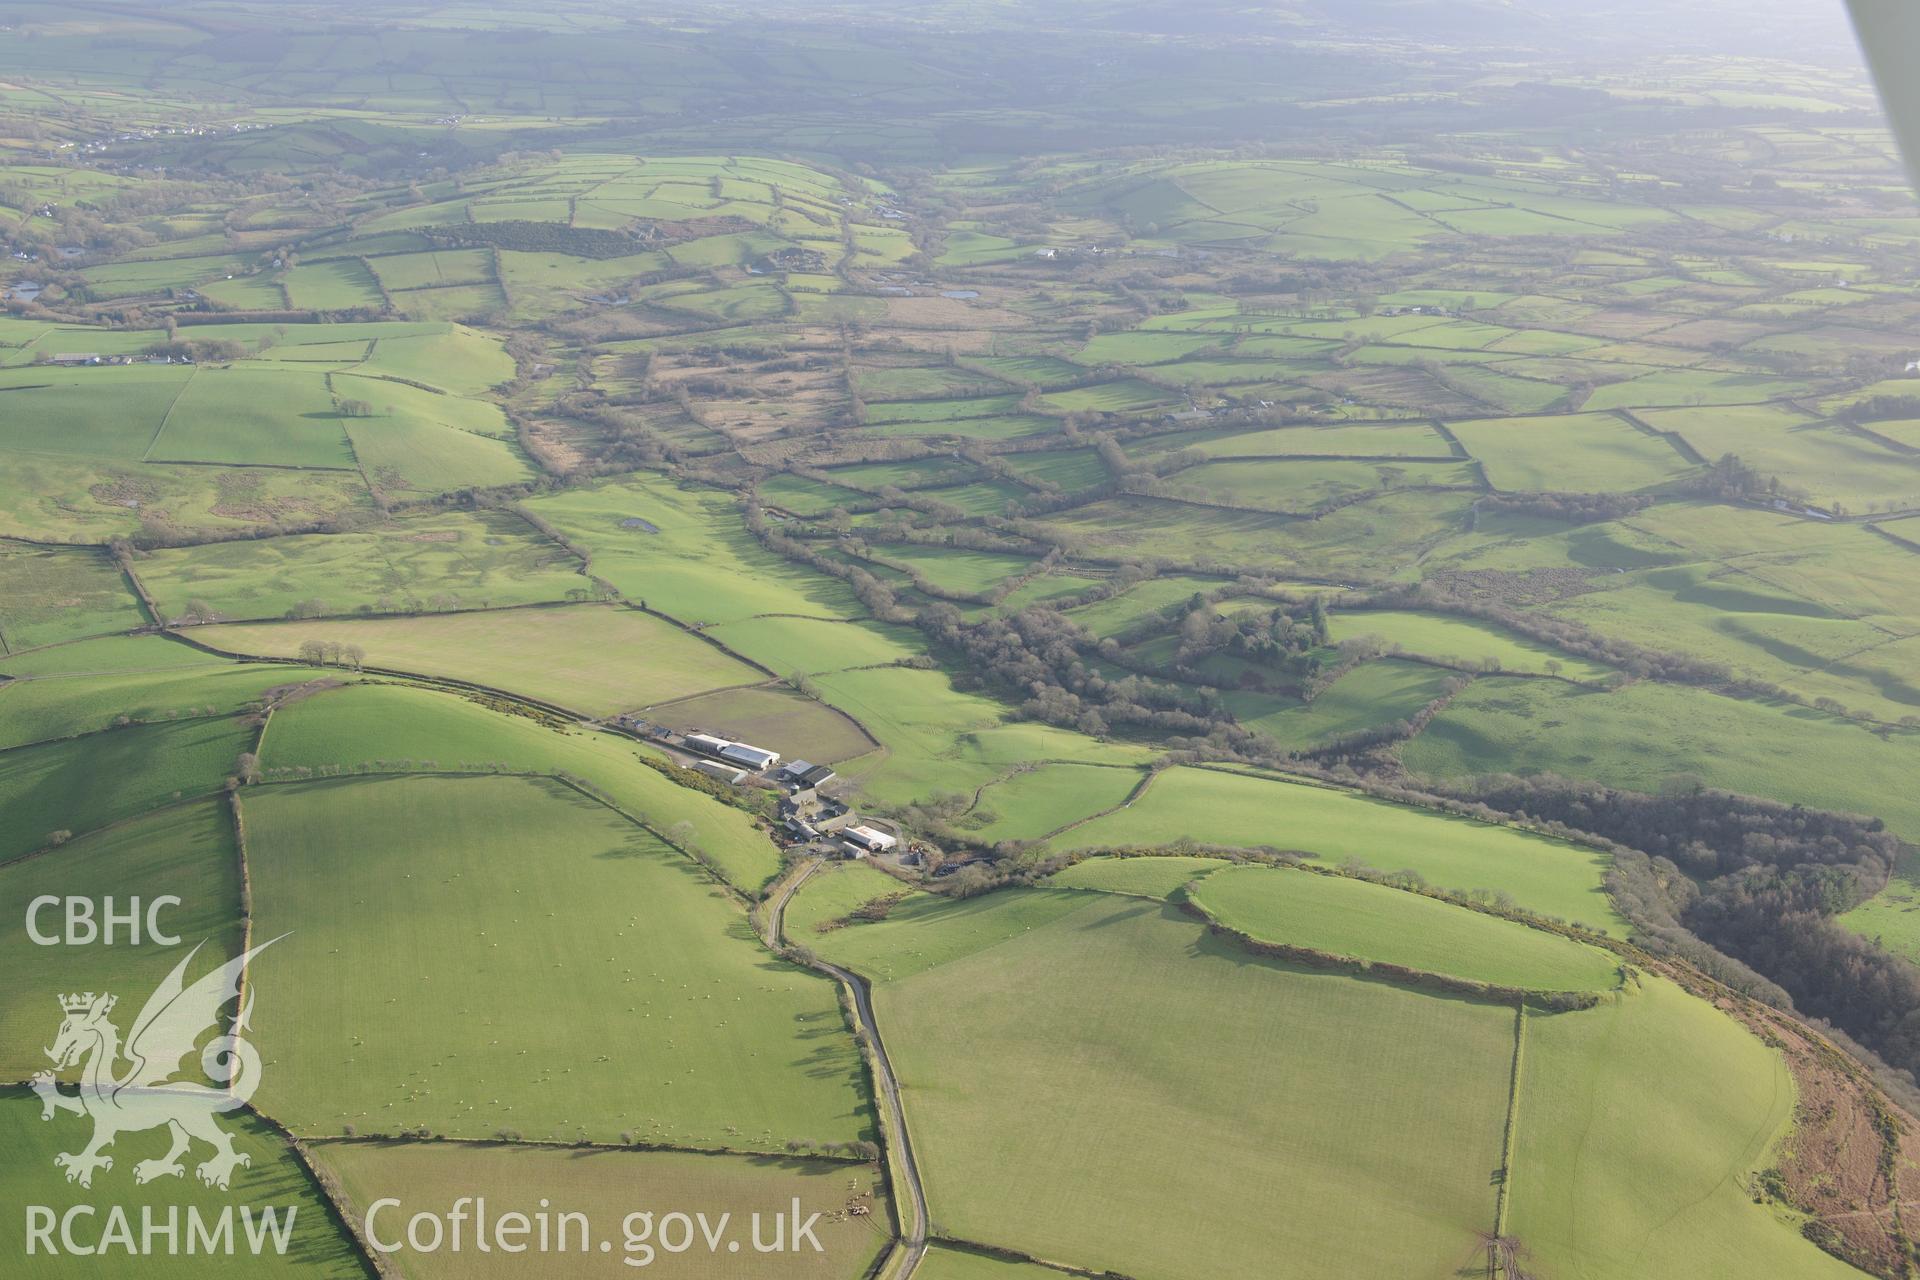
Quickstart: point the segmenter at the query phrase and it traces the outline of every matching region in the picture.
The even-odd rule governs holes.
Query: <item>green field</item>
[[[1510,1183],[1510,1231],[1525,1242],[1542,1274],[1614,1280],[1725,1274],[1836,1277],[1859,1274],[1811,1245],[1746,1194],[1750,1173],[1765,1165],[1793,1119],[1794,1086],[1781,1059],[1728,1019],[1659,978],[1645,978],[1622,998],[1585,1013],[1526,1017],[1523,1090],[1516,1123],[1515,1170]]]
[[[837,617],[849,609],[848,595],[839,583],[787,565],[763,550],[739,525],[739,513],[730,499],[712,491],[679,488],[657,477],[635,477],[606,485],[528,501],[527,507],[591,550],[595,574],[614,583],[627,597],[688,623],[721,623],[771,613]]]
[[[105,556],[90,550],[40,547],[0,542],[0,654],[140,626],[145,620],[119,569]]]
[[[937,1246],[929,1250],[915,1274],[925,1280],[1048,1280],[1059,1272],[1039,1265],[1006,1261],[990,1256]]]
[[[1329,636],[1335,643],[1375,636],[1386,645],[1416,655],[1474,669],[1492,660],[1503,670],[1542,673],[1550,671],[1574,680],[1603,680],[1609,669],[1520,636],[1495,624],[1471,618],[1388,610],[1335,610],[1329,617]]]
[[[0,829],[0,861],[43,847],[59,832],[79,834],[129,818],[171,801],[215,792],[234,771],[238,755],[252,747],[253,731],[235,719],[209,719],[128,727],[0,752],[0,805],[9,819]]]
[[[778,871],[777,852],[744,812],[674,783],[641,761],[653,757],[631,740],[611,734],[556,731],[523,716],[498,714],[460,696],[418,687],[377,683],[357,684],[299,701],[275,713],[260,746],[264,766],[305,776],[325,771],[480,772],[572,773],[654,828],[700,850],[732,884],[754,891]]]
[[[1135,769],[1067,763],[1043,763],[981,789],[974,807],[959,824],[974,838],[988,842],[1040,839],[1070,823],[1121,804],[1144,777]]]
[[[316,1159],[339,1179],[351,1203],[361,1211],[384,1197],[402,1201],[375,1218],[384,1241],[403,1245],[389,1257],[413,1278],[526,1276],[529,1257],[475,1250],[420,1252],[405,1246],[406,1217],[424,1209],[443,1214],[461,1196],[484,1196],[491,1214],[526,1213],[531,1220],[549,1202],[557,1241],[559,1212],[585,1214],[592,1231],[582,1248],[582,1230],[570,1227],[567,1251],[537,1255],[540,1274],[564,1277],[608,1274],[609,1262],[596,1248],[602,1239],[612,1242],[614,1256],[644,1274],[650,1269],[709,1280],[778,1276],[809,1280],[856,1280],[885,1247],[886,1202],[872,1167],[798,1158],[775,1160],[666,1151],[569,1150],[422,1142],[335,1142],[316,1144]],[[635,1241],[628,1249],[628,1214],[652,1212],[654,1233],[668,1212],[705,1213],[711,1225],[731,1214],[727,1235],[740,1245],[738,1253],[708,1251],[703,1241],[688,1253],[671,1253],[638,1220],[631,1223]],[[787,1212],[797,1197],[802,1220],[817,1212],[819,1248],[758,1255],[750,1248],[754,1214],[760,1214],[763,1240],[771,1241],[775,1213]],[[863,1217],[847,1213],[852,1204],[869,1210]]]
[[[355,469],[354,456],[323,375],[297,370],[210,367],[197,370],[168,410],[164,423],[144,455],[150,460],[243,465],[254,464],[345,470]]]
[[[714,646],[653,616],[619,606],[585,605],[559,609],[514,609],[366,620],[314,620],[195,629],[195,640],[237,654],[295,657],[306,642],[360,646],[367,666],[427,675],[453,677],[559,704],[592,716],[605,716],[720,687],[759,682],[765,676]]]
[[[24,927],[30,902],[42,896],[114,897],[121,913],[133,896],[145,903],[166,894],[180,898],[179,904],[162,908],[156,922],[187,947],[205,943],[202,961],[211,964],[241,951],[240,871],[231,816],[224,801],[210,797],[163,809],[107,830],[80,836],[58,851],[0,866],[0,905],[17,925],[0,938],[0,948],[9,972],[34,978],[8,985],[0,997],[0,1030],[6,1033],[0,1068],[8,1080],[22,1080],[50,1065],[40,1046],[51,1044],[61,1016],[56,994],[89,990],[114,992],[129,1018],[184,954],[149,939],[143,916],[140,943],[134,946],[121,923],[111,945],[38,946]],[[36,922],[41,933],[59,936],[65,931],[61,905],[41,909]]]
[[[796,673],[809,675],[858,667],[887,664],[915,656],[923,647],[916,635],[908,630],[867,623],[788,616],[763,616],[708,628],[705,632],[732,649],[784,676]]]
[[[98,1255],[78,1255],[61,1248],[54,1257],[41,1252],[29,1262],[9,1263],[19,1274],[52,1280],[106,1276],[189,1277],[205,1275],[320,1277],[357,1280],[370,1274],[330,1203],[286,1143],[268,1125],[244,1112],[220,1122],[251,1164],[235,1173],[228,1192],[201,1185],[190,1168],[184,1177],[136,1187],[129,1170],[137,1160],[164,1156],[168,1138],[161,1132],[128,1133],[115,1145],[116,1168],[98,1176],[91,1191],[66,1182],[54,1161],[55,1154],[81,1149],[88,1128],[84,1119],[63,1114],[57,1123],[41,1123],[39,1100],[22,1087],[0,1091],[0,1139],[9,1155],[0,1172],[0,1191],[14,1205],[41,1205],[62,1216],[75,1206],[94,1206],[94,1213],[75,1218],[75,1242],[83,1247],[104,1246]],[[125,1209],[136,1244],[140,1239],[142,1206],[153,1208],[156,1223],[164,1228],[170,1207],[179,1211],[179,1254],[167,1254],[165,1237],[158,1235],[153,1256],[134,1255],[108,1243],[105,1201]],[[209,1230],[217,1230],[221,1211],[232,1209],[236,1252],[187,1255],[188,1212],[196,1211]],[[271,1206],[278,1211],[280,1224],[293,1220],[283,1253],[268,1242],[258,1257],[249,1250],[240,1206],[259,1214]],[[29,1258],[24,1216],[13,1212],[0,1221],[0,1247],[11,1260]],[[203,1159],[209,1148],[196,1147]]]
[[[814,682],[829,703],[852,717],[882,743],[882,748],[846,765],[841,772],[860,783],[866,794],[885,803],[900,802],[974,789],[1000,777],[1014,766],[1036,760],[1128,765],[1144,764],[1149,754],[1138,746],[1104,743],[1052,726],[1007,722],[1005,707],[978,694],[955,689],[950,678],[941,672],[894,667],[856,670],[824,675]]]
[[[1538,417],[1455,422],[1450,429],[1486,470],[1487,478],[1496,488],[1514,491],[1615,492],[1637,490],[1675,478],[1689,468],[1689,461],[1664,441],[1640,431],[1609,414],[1586,414],[1562,417]]]
[[[1618,984],[1618,962],[1609,954],[1550,933],[1417,894],[1352,878],[1247,866],[1209,874],[1193,893],[1193,901],[1220,923],[1257,939],[1335,955],[1502,986],[1551,991],[1610,989]]]
[[[867,1130],[858,1058],[825,980],[770,962],[753,942],[741,909],[686,861],[644,830],[559,784],[532,780],[417,778],[272,787],[248,793],[244,806],[257,935],[293,934],[261,965],[256,1035],[266,1060],[281,1067],[264,1081],[260,1104],[299,1133],[391,1132],[422,1125],[452,1137],[487,1138],[506,1128],[537,1138],[613,1140],[625,1129],[653,1142],[775,1151],[790,1137],[852,1139]]]
[[[1401,753],[1410,769],[1444,777],[1508,771],[1520,760],[1530,772],[1553,772],[1639,790],[1656,791],[1671,778],[1693,778],[1727,790],[1882,817],[1902,839],[1920,839],[1920,809],[1904,784],[1920,755],[1920,737],[1906,731],[1881,734],[1822,713],[1790,705],[1733,699],[1694,689],[1643,682],[1609,693],[1579,689],[1557,682],[1490,678],[1465,691]]]
[[[1452,672],[1424,664],[1389,658],[1361,663],[1318,692],[1312,702],[1303,705],[1293,697],[1234,691],[1222,700],[1242,723],[1270,735],[1276,742],[1289,749],[1309,747],[1407,719],[1441,696]]]
[[[1047,882],[1052,887],[1079,888],[1165,899],[1183,886],[1231,865],[1223,859],[1174,856],[1158,856],[1131,858],[1094,856],[1078,862],[1057,874]]]
[[[261,700],[269,689],[299,683],[302,674],[279,667],[231,666],[181,667],[148,672],[24,677],[0,685],[0,749],[101,731],[117,725],[165,722],[236,713]]]
[[[1205,937],[1192,920],[1154,904],[1074,895],[1079,911],[880,987],[876,1002],[902,1084],[935,1219],[963,1239],[987,1239],[1050,1259],[1152,1279],[1195,1274],[1450,1276],[1472,1248],[1475,1230],[1491,1220],[1513,1033],[1512,1012],[1267,964]],[[1215,1215],[1204,1233],[1178,1230],[1199,1202]],[[1286,1151],[1287,1178],[1268,1177],[1277,1150]]]
[[[300,605],[309,613],[351,613],[363,606],[380,612],[508,605],[566,599],[568,592],[586,589],[577,561],[522,522],[504,513],[447,512],[401,518],[361,532],[220,543],[150,552],[135,564],[137,573],[168,619],[181,617],[194,599],[208,604],[221,619],[278,618]]]
[[[1062,847],[1096,849],[1106,846],[1169,844],[1185,839],[1203,843],[1297,850],[1320,862],[1339,863],[1351,858],[1385,871],[1413,870],[1440,887],[1458,891],[1504,891],[1522,908],[1612,932],[1621,924],[1600,887],[1606,859],[1594,852],[1511,829],[1377,801],[1336,789],[1207,769],[1179,767],[1163,771],[1127,809],[1078,827],[1057,841]]]

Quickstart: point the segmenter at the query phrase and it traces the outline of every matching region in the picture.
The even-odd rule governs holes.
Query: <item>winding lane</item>
[[[816,956],[812,965],[836,978],[852,993],[858,1021],[868,1037],[878,1086],[886,1106],[889,1123],[885,1127],[894,1139],[887,1147],[890,1158],[898,1165],[898,1176],[893,1179],[896,1188],[905,1190],[909,1212],[903,1216],[903,1235],[898,1243],[900,1260],[882,1272],[895,1280],[908,1280],[926,1253],[929,1221],[926,1199],[903,1110],[897,1078],[882,1039],[872,1005],[870,984],[861,976]],[[821,867],[819,859],[807,859],[784,881],[767,902],[762,919],[762,938],[772,948],[784,947],[783,922],[785,908],[792,895]]]

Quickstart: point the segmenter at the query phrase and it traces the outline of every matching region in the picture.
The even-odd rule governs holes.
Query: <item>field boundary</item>
[[[1521,1097],[1523,1089],[1524,1053],[1526,1034],[1526,1004],[1522,1001],[1515,1009],[1514,1048],[1511,1067],[1510,1092],[1505,1123],[1496,1204],[1494,1231],[1496,1238],[1505,1238],[1510,1207]]]

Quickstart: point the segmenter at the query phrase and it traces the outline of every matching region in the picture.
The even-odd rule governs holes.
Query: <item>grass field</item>
[[[1140,746],[1102,743],[1069,731],[1030,723],[1007,723],[1005,708],[989,698],[957,689],[943,672],[894,667],[848,671],[821,676],[815,683],[828,703],[854,717],[883,744],[883,749],[847,763],[841,772],[859,782],[869,796],[886,803],[902,803],[939,794],[964,793],[998,778],[1016,765],[1038,760],[1125,765],[1143,765],[1150,754]]]
[[[909,629],[879,624],[784,616],[763,616],[708,628],[707,632],[730,648],[784,676],[797,673],[807,675],[891,663],[918,655],[924,648],[919,636]]]
[[[992,842],[1007,840],[1037,840],[1076,820],[1121,804],[1144,776],[1136,769],[1065,763],[1043,763],[983,788],[974,807],[958,824],[976,838]]]
[[[29,903],[43,895],[95,898],[96,923],[105,924],[97,901],[111,895],[121,913],[133,897],[145,904],[167,894],[181,901],[160,911],[157,922],[186,948],[205,942],[201,960],[208,964],[241,951],[240,873],[231,817],[223,800],[208,798],[160,810],[108,830],[81,836],[47,855],[0,866],[0,906],[16,924],[0,940],[0,962],[23,979],[0,990],[0,1077],[19,1081],[50,1065],[40,1047],[51,1043],[61,1017],[55,994],[89,990],[114,992],[130,1017],[185,952],[151,942],[143,919],[140,945],[132,945],[122,923],[110,947],[103,944],[48,947],[34,943],[25,928]],[[58,935],[65,931],[61,905],[42,909],[36,921],[41,932]]]
[[[103,730],[124,721],[154,723],[236,712],[259,700],[268,689],[300,682],[300,674],[280,667],[195,665],[150,672],[103,675],[60,675],[19,679],[0,686],[0,749]]]
[[[0,861],[44,846],[56,832],[83,833],[142,813],[172,800],[216,791],[234,771],[238,754],[251,748],[254,733],[237,720],[216,719],[137,726],[0,752],[0,808],[9,820],[0,826]]]
[[[802,758],[818,763],[833,764],[872,751],[873,744],[857,725],[831,706],[782,687],[763,687],[726,689],[649,709],[647,718],[682,731],[705,731],[779,751],[787,759]]]
[[[813,945],[822,925],[840,921],[860,905],[877,898],[894,895],[906,896],[910,889],[903,882],[863,861],[850,861],[825,865],[805,882],[802,889],[790,899],[783,916],[783,928],[788,939],[801,945]]]
[[[790,1137],[857,1139],[868,1129],[858,1057],[826,980],[767,960],[738,906],[683,858],[636,826],[557,783],[520,779],[408,779],[291,785],[250,792],[244,804],[256,931],[267,938],[294,931],[260,973],[256,1036],[270,1065],[259,1102],[300,1133],[391,1132],[421,1124],[447,1136],[486,1138],[505,1128],[536,1138],[614,1140],[623,1131],[674,1145],[776,1150]]]
[[[1638,430],[1611,414],[1585,414],[1570,416],[1497,419],[1453,423],[1453,433],[1486,470],[1488,480],[1498,489],[1517,491],[1621,492],[1640,489],[1667,481],[1689,469],[1691,463],[1665,441]]]
[[[287,368],[208,368],[198,369],[168,410],[164,424],[144,456],[153,460],[241,465],[250,464],[353,470],[356,461],[322,374]]]
[[[588,586],[575,559],[509,514],[498,512],[450,512],[398,518],[384,525],[349,533],[219,543],[153,551],[137,561],[136,570],[166,618],[181,617],[192,600],[204,601],[223,619],[279,618],[301,605],[310,613],[351,613],[362,606],[383,611],[495,606],[560,600]]]
[[[276,712],[262,743],[262,762],[269,768],[316,771],[333,769],[417,772],[508,770],[535,773],[568,772],[583,778],[658,831],[673,832],[676,840],[697,845],[731,883],[753,891],[779,871],[778,853],[746,813],[677,784],[642,762],[648,749],[613,734],[550,730],[523,716],[498,714],[460,696],[413,686],[373,683],[353,685],[297,702]]]
[[[739,513],[731,498],[715,491],[678,487],[661,478],[644,476],[528,501],[527,507],[591,550],[595,574],[610,581],[628,597],[690,624],[729,622],[768,613],[790,613],[812,616],[845,616],[856,612],[848,591],[838,582],[794,567],[763,550],[740,525]]]
[[[1223,859],[1179,856],[1159,856],[1130,858],[1095,856],[1080,861],[1060,872],[1046,882],[1051,887],[1078,888],[1164,899],[1191,881],[1210,875],[1232,865]]]
[[[1206,937],[1192,920],[1157,904],[1068,894],[1085,905],[1074,913],[880,987],[875,998],[915,1132],[932,1213],[945,1230],[1093,1269],[1110,1268],[1147,1280],[1194,1275],[1323,1276],[1337,1274],[1449,1277],[1472,1252],[1475,1231],[1491,1221],[1513,1033],[1512,1012],[1261,962]],[[1214,1207],[1207,1231],[1186,1230],[1196,1203]],[[1287,1177],[1271,1176],[1276,1152],[1285,1152]]]
[[[1597,853],[1506,828],[1377,801],[1340,790],[1214,770],[1179,767],[1163,771],[1128,808],[1073,829],[1057,842],[1061,847],[1098,850],[1104,846],[1170,844],[1185,838],[1203,843],[1298,850],[1321,862],[1338,863],[1352,858],[1383,870],[1413,869],[1438,886],[1459,891],[1485,890],[1508,893],[1522,908],[1612,932],[1621,926],[1600,885],[1607,861]]]
[[[0,675],[16,677],[168,672],[197,667],[223,667],[229,660],[160,634],[108,635],[28,651],[0,660]]]
[[[1445,684],[1454,674],[1429,665],[1388,658],[1361,663],[1321,690],[1310,704],[1288,696],[1236,691],[1225,694],[1223,701],[1242,723],[1271,735],[1276,742],[1289,749],[1305,748],[1408,718],[1443,694]]]
[[[1636,790],[1657,791],[1669,778],[1694,778],[1714,787],[1832,809],[1875,814],[1906,840],[1920,839],[1920,806],[1904,783],[1920,758],[1920,735],[1897,731],[1882,735],[1823,713],[1789,705],[1739,700],[1689,688],[1643,682],[1609,693],[1577,689],[1558,682],[1488,679],[1467,690],[1401,752],[1410,769],[1445,777],[1507,771],[1519,760],[1531,771],[1549,771]]]
[[[1618,985],[1618,963],[1610,954],[1544,931],[1406,891],[1347,877],[1246,866],[1219,871],[1203,879],[1192,899],[1217,921],[1257,939],[1501,986],[1550,991],[1607,989]]]
[[[140,1239],[142,1205],[153,1208],[157,1226],[165,1226],[170,1206],[179,1210],[179,1254],[167,1254],[165,1236],[156,1236],[152,1256],[143,1256],[109,1245],[91,1257],[61,1250],[8,1264],[19,1274],[39,1280],[91,1280],[96,1277],[294,1276],[342,1280],[362,1280],[369,1272],[324,1196],[282,1138],[256,1118],[242,1112],[220,1122],[251,1163],[234,1174],[229,1192],[202,1186],[190,1167],[184,1177],[136,1187],[130,1169],[139,1160],[164,1155],[168,1141],[162,1132],[127,1133],[114,1145],[115,1169],[98,1175],[91,1191],[67,1182],[54,1161],[55,1154],[81,1149],[88,1129],[84,1119],[63,1114],[57,1123],[42,1123],[40,1101],[23,1087],[0,1088],[0,1144],[9,1154],[0,1174],[0,1192],[15,1206],[42,1205],[63,1216],[74,1206],[94,1206],[94,1214],[75,1218],[75,1242],[83,1246],[106,1244],[107,1202],[126,1210],[136,1244]],[[224,1209],[232,1209],[236,1251],[231,1254],[186,1253],[189,1206],[213,1229]],[[257,1257],[247,1249],[242,1205],[257,1214],[272,1206],[292,1225],[284,1255],[270,1245]],[[24,1215],[16,1212],[0,1218],[0,1247],[11,1260],[29,1258]],[[209,1148],[197,1144],[198,1157],[204,1159]]]
[[[357,1212],[385,1197],[402,1202],[375,1219],[383,1238],[404,1247],[388,1257],[413,1279],[526,1276],[531,1256],[543,1277],[603,1276],[623,1261],[641,1275],[652,1271],[704,1280],[793,1277],[797,1280],[856,1280],[886,1246],[887,1205],[873,1167],[801,1158],[775,1159],[662,1151],[576,1150],[421,1142],[327,1142],[315,1145],[316,1159],[339,1178]],[[558,1237],[558,1213],[584,1213],[592,1229],[582,1248],[578,1229],[570,1236],[568,1251],[519,1256],[478,1250],[418,1252],[404,1246],[405,1219],[422,1209],[442,1214],[461,1196],[484,1196],[491,1216],[521,1211],[533,1220],[546,1203]],[[652,1212],[655,1226],[669,1213],[704,1214],[717,1231],[722,1215],[732,1215],[726,1233],[740,1249],[710,1252],[696,1232],[694,1249],[671,1254],[635,1220],[631,1249],[627,1241],[628,1214]],[[763,1255],[752,1250],[753,1216],[760,1215],[763,1242],[773,1240],[773,1216],[790,1211],[797,1198],[801,1219],[820,1214],[814,1233],[821,1247]],[[596,1248],[601,1240],[611,1241],[614,1264]],[[868,1215],[849,1215],[851,1205],[865,1205]]]
[[[1048,1280],[1059,1274],[1056,1270],[1033,1264],[1005,1261],[991,1256],[936,1246],[928,1251],[916,1273],[920,1280]]]
[[[1527,1017],[1522,1093],[1518,1111],[1509,1229],[1526,1243],[1541,1274],[1593,1280],[1661,1280],[1720,1273],[1777,1277],[1840,1277],[1860,1274],[1814,1247],[1752,1200],[1746,1185],[1788,1130],[1794,1106],[1793,1083],[1781,1059],[1719,1012],[1658,978],[1643,977],[1624,997],[1583,1013]]]
[[[1372,636],[1407,653],[1472,668],[1491,660],[1508,671],[1545,672],[1554,663],[1554,670],[1572,680],[1604,680],[1610,669],[1523,637],[1491,623],[1465,617],[1386,610],[1335,610],[1329,616],[1329,638],[1336,643]]]
[[[145,620],[118,567],[105,554],[89,549],[48,548],[0,542],[0,654],[143,625]]]
[[[758,682],[766,677],[716,647],[660,619],[617,605],[585,605],[556,609],[513,609],[401,618],[318,620],[197,628],[193,634],[201,643],[239,654],[293,657],[305,641],[361,646],[368,666],[459,679],[523,694],[595,716],[605,716],[720,687]]]

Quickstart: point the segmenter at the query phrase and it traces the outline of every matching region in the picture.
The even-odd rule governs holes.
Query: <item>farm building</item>
[[[777,781],[794,788],[816,789],[837,776],[834,770],[827,766],[814,764],[803,759],[794,759],[783,766],[776,775]]]
[[[849,826],[841,833],[846,841],[868,852],[885,852],[892,849],[897,843],[897,838],[863,825]]]
[[[697,760],[692,766],[695,770],[707,776],[712,777],[732,785],[738,785],[746,776],[746,770],[713,760]]]
[[[757,773],[777,764],[780,759],[780,753],[744,743],[735,742],[708,734],[695,732],[684,735],[683,744],[686,749],[715,758]]]
[[[732,743],[723,748],[719,753],[722,758],[758,772],[778,763],[780,758],[779,753],[742,743]]]

